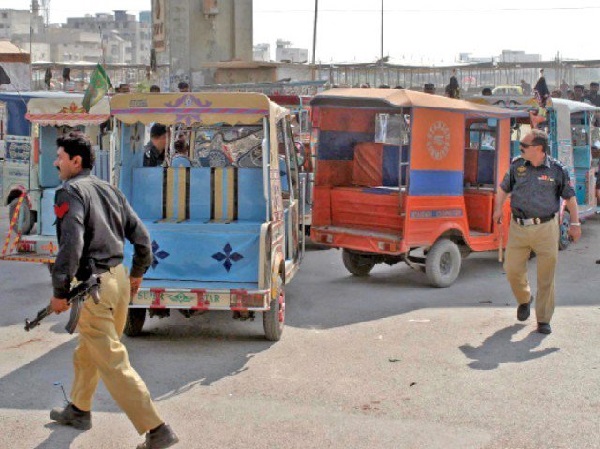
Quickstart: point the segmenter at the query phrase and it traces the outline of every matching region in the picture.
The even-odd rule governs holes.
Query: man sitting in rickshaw
[[[150,140],[144,147],[143,167],[150,167],[163,166],[165,159],[165,151],[167,144],[167,130],[166,126],[159,123],[154,123],[151,128],[150,133]]]
[[[179,139],[175,141],[174,146],[175,153],[171,161],[171,167],[178,168],[182,167],[187,168],[192,166],[191,162],[189,158],[189,147],[187,143],[183,140]]]

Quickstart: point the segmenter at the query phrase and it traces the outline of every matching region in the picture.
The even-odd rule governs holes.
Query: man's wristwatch
[[[571,221],[570,226],[581,226],[581,222],[572,222]]]

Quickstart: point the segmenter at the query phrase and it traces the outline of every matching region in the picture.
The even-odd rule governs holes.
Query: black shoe
[[[145,442],[138,445],[136,449],[165,449],[170,447],[176,444],[179,440],[175,433],[172,430],[169,425],[163,424],[157,428],[153,431],[147,433]]]
[[[91,416],[91,412],[80,411],[74,407],[72,403],[70,403],[62,410],[57,408],[52,410],[50,413],[50,419],[59,423],[59,424],[71,426],[76,429],[81,430],[88,430],[92,428]]]
[[[520,321],[524,321],[528,319],[530,315],[530,307],[532,300],[533,302],[533,297],[530,297],[530,301],[528,303],[524,304],[520,304],[517,309],[517,319]]]
[[[551,334],[552,332],[551,327],[549,323],[542,323],[538,322],[537,332],[544,334]]]

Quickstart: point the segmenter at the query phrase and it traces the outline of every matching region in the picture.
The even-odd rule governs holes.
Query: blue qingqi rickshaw
[[[122,94],[111,98],[111,109],[119,134],[117,143],[119,156],[118,185],[148,229],[152,240],[154,260],[145,276],[140,292],[131,302],[125,333],[133,337],[141,332],[146,316],[167,317],[174,308],[188,317],[210,311],[231,311],[234,318],[247,319],[262,312],[265,337],[270,340],[278,340],[283,330],[285,318],[285,286],[298,270],[303,254],[303,237],[299,225],[303,201],[288,111],[272,102],[263,94],[241,93],[171,93],[165,94]],[[171,167],[168,148],[164,167],[143,167],[143,127],[160,122],[168,127],[172,149],[175,140],[182,140],[189,152],[190,167]],[[127,248],[125,261],[131,259],[131,248]]]
[[[8,156],[4,163],[4,201],[9,207],[10,226],[0,256],[4,260],[52,264],[58,251],[55,223],[54,204],[55,193],[61,182],[53,164],[56,158],[56,139],[61,135],[76,128],[90,137],[96,154],[96,162],[93,174],[107,181],[112,179],[113,154],[111,150],[110,109],[108,98],[104,97],[87,113],[82,105],[83,95],[52,92],[41,92],[18,98],[16,104],[20,108],[12,107],[6,93],[3,99],[10,113],[9,122],[15,131],[15,123],[21,123],[21,136],[5,136],[5,144],[8,149]]]

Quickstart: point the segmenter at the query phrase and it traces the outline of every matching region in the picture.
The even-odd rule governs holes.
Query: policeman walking
[[[74,380],[71,392],[71,401],[63,410],[53,409],[49,417],[58,423],[82,430],[90,430],[92,400],[100,378],[113,398],[127,415],[140,435],[146,432],[146,439],[137,449],[163,449],[178,443],[178,438],[158,414],[145,384],[138,374],[130,365],[127,350],[120,341],[126,321],[130,296],[136,294],[142,281],[142,277],[152,260],[151,244],[148,232],[122,194],[114,187],[90,174],[95,158],[89,139],[80,133],[71,133],[57,139],[57,158],[54,163],[64,184],[56,191],[55,210],[59,248],[52,274],[53,294],[51,304],[54,311],[59,314],[69,308],[66,299],[73,279],[86,280],[93,272],[100,275],[100,300],[98,304],[88,299],[84,303],[79,322],[79,342],[74,354]],[[135,246],[131,273],[122,265],[124,240],[125,236]]]
[[[514,159],[498,191],[493,219],[500,223],[502,216],[502,207],[509,193],[512,216],[509,231],[504,268],[513,293],[518,303],[517,314],[518,321],[524,321],[530,316],[530,305],[533,298],[527,276],[527,262],[532,250],[537,254],[537,292],[535,301],[538,333],[551,334],[550,322],[554,311],[555,297],[554,277],[558,253],[559,229],[558,213],[560,208],[560,198],[565,199],[570,215],[569,237],[575,242],[581,237],[581,231],[575,194],[570,184],[568,171],[561,163],[548,155],[548,135],[540,130],[534,129],[519,142],[522,156]]]

